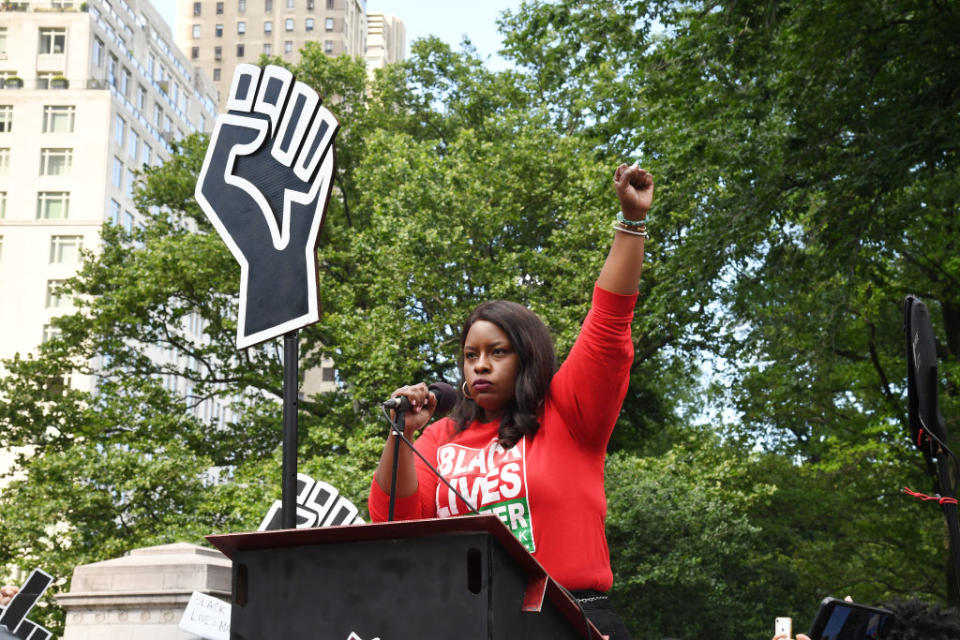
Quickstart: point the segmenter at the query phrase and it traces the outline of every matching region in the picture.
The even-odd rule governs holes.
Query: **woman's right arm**
[[[424,383],[402,387],[391,393],[391,398],[406,397],[410,402],[412,409],[405,414],[404,436],[412,441],[415,433],[427,424],[436,409],[437,400]],[[407,497],[416,492],[418,485],[415,464],[415,456],[408,446],[401,442],[398,468],[397,497]],[[385,493],[390,494],[394,454],[396,447],[396,437],[391,429],[374,477],[378,485]]]
[[[418,477],[418,465],[415,455],[407,444],[401,442],[399,447],[395,519],[412,519],[431,516],[430,511],[420,503],[421,482]],[[375,472],[368,503],[371,520],[375,522],[387,520],[389,510],[388,506],[391,487],[394,455],[397,440],[391,430]],[[430,393],[425,383],[396,389],[390,397],[406,397],[410,402],[412,409],[405,414],[404,436],[412,442],[415,433],[426,425],[436,409],[436,398]],[[417,450],[429,459],[435,446],[434,440],[429,432],[420,437],[416,443]]]

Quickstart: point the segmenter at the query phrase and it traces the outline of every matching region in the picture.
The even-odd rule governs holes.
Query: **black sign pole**
[[[296,528],[297,476],[298,429],[298,330],[284,334],[283,362],[284,366],[283,389],[283,429],[282,528],[291,529]]]

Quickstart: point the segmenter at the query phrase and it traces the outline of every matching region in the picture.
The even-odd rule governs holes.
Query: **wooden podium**
[[[209,541],[233,561],[231,640],[263,640],[275,638],[294,640],[428,640],[575,639],[602,640],[598,631],[587,622],[578,606],[494,515],[206,536]]]

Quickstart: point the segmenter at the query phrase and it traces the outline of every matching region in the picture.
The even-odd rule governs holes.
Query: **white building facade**
[[[401,61],[405,58],[405,49],[406,45],[405,28],[403,21],[396,16],[380,13],[369,13],[367,17],[368,21],[368,33],[366,53],[366,60],[368,71]]]
[[[5,3],[0,11],[0,301],[0,359],[31,351],[55,332],[50,320],[71,310],[71,301],[53,293],[57,284],[77,272],[81,249],[98,249],[101,226],[107,221],[130,227],[142,223],[132,198],[136,173],[142,166],[160,163],[171,155],[171,142],[197,130],[210,131],[216,115],[216,88],[174,47],[171,31],[147,0],[92,0],[82,3],[65,0],[42,0],[35,2]],[[92,380],[73,379],[72,387],[91,390]]]
[[[333,57],[343,54],[363,58],[367,43],[366,0],[177,0],[177,15],[176,42],[194,64],[205,70],[216,84],[222,102],[231,83],[237,63],[256,63],[262,54],[281,58],[284,62],[295,64],[300,61],[300,49],[309,41],[321,42],[324,53]]]

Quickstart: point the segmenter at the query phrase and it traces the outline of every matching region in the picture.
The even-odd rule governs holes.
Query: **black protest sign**
[[[227,101],[227,113],[218,115],[195,191],[198,202],[242,268],[237,338],[237,348],[244,348],[312,324],[319,319],[316,247],[330,194],[335,168],[334,139],[339,127],[337,119],[323,105],[318,93],[295,78],[283,67],[238,64]]]
[[[363,519],[358,516],[359,510],[353,503],[327,482],[315,479],[305,474],[297,473],[296,513],[295,528],[304,528],[335,526],[364,523]],[[260,531],[274,530],[282,528],[282,502],[278,500],[272,504],[259,527]]]
[[[34,569],[26,581],[6,607],[0,607],[0,640],[11,635],[22,640],[46,640],[52,636],[51,632],[39,625],[27,619],[27,615],[52,582],[52,576],[39,569]]]

